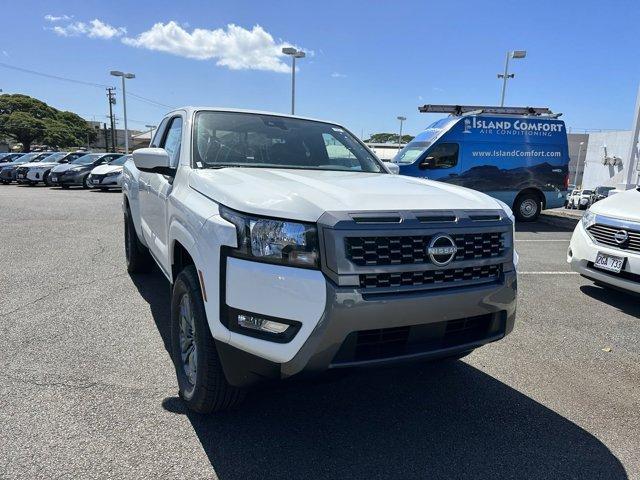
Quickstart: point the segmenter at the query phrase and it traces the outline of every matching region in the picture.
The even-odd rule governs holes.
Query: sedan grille
[[[594,224],[588,228],[588,231],[593,238],[600,244],[624,250],[635,252],[640,252],[640,231],[627,230],[628,229],[601,224]],[[615,240],[616,233],[620,232],[623,231],[627,233],[628,237],[625,242],[619,243]]]
[[[428,236],[368,237],[349,237],[345,238],[347,258],[353,263],[360,266],[373,266],[430,263],[427,253],[427,249],[432,236]],[[503,233],[496,232],[451,235],[458,249],[455,261],[463,260],[486,259],[498,257],[505,253]]]

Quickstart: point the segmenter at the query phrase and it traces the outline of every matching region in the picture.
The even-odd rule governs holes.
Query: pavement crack
[[[65,290],[83,286],[87,286],[99,282],[106,281],[129,275],[125,272],[119,274],[97,278],[88,282],[80,282],[63,286],[42,296],[24,303],[12,310],[0,313],[0,318],[16,313],[28,307],[36,304],[54,295],[57,295]]]

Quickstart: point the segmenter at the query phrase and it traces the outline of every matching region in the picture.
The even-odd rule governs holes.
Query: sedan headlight
[[[319,268],[319,252],[317,228],[314,224],[260,217],[241,213],[220,205],[220,213],[222,217],[236,226],[238,246],[234,251],[235,256],[263,262],[280,264],[297,267],[312,268]]]
[[[587,210],[583,216],[581,221],[583,226],[585,230],[596,223],[596,214],[591,211],[592,210]]]

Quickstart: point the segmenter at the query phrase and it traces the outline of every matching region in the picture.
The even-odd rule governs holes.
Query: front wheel
[[[89,182],[89,177],[88,175],[84,177],[82,181],[82,185],[83,189],[89,189],[91,186]]]
[[[518,221],[527,222],[531,222],[536,221],[541,211],[542,204],[538,196],[534,193],[525,193],[517,197],[514,206],[514,213]]]
[[[178,275],[173,287],[171,306],[171,339],[172,355],[179,387],[179,394],[189,409],[201,413],[209,413],[231,408],[242,400],[244,391],[229,384],[224,374],[218,353],[207,320],[198,277],[194,265],[188,265]]]
[[[50,173],[48,172],[44,174],[43,181],[45,185],[45,186],[50,187],[53,185],[50,179]]]

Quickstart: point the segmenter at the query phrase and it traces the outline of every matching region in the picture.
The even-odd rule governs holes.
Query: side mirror
[[[429,156],[422,160],[419,165],[419,169],[424,170],[433,168],[435,157]]]
[[[142,148],[134,151],[132,155],[135,166],[140,170],[146,172],[173,176],[175,173],[175,169],[170,166],[170,159],[168,154],[164,148]]]
[[[396,175],[400,173],[400,169],[398,164],[390,162],[385,162],[385,165],[391,174],[396,174]]]

